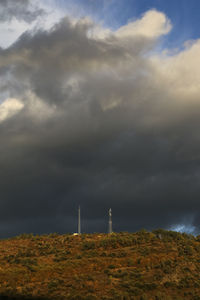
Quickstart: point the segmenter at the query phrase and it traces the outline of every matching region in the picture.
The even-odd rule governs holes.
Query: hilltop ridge
[[[101,299],[107,300],[111,299],[128,300],[178,300],[183,299],[200,300],[200,236],[195,236],[160,229],[149,232],[144,230],[134,233],[92,234],[83,234],[76,236],[68,234],[61,235],[57,234],[41,235],[26,234],[0,241],[0,299],[67,299],[85,299],[89,300]]]

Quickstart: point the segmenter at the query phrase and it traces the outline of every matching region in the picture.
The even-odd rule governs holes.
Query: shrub
[[[125,251],[122,251],[118,252],[116,256],[119,258],[123,257],[127,257],[127,253]]]
[[[62,256],[57,256],[53,258],[54,263],[55,262],[58,262],[66,260],[66,257]]]
[[[150,249],[146,247],[144,247],[140,249],[140,254],[144,256],[151,254],[150,253]]]
[[[108,238],[110,239],[105,239],[100,241],[99,246],[105,249],[112,248],[117,248],[117,240],[114,238]]]
[[[193,255],[193,251],[192,247],[187,245],[184,249],[184,253],[189,256],[192,256]]]
[[[141,258],[138,258],[137,260],[137,264],[140,264],[141,262]]]
[[[111,264],[107,267],[110,269],[115,269],[117,267],[115,265]]]
[[[143,291],[136,287],[131,287],[129,290],[129,291],[132,295],[137,296],[141,294],[142,292]]]
[[[98,299],[97,296],[93,295],[94,294],[89,294],[87,295],[83,298],[81,299],[88,300],[97,300]]]
[[[116,257],[116,253],[113,252],[109,254],[108,257]]]
[[[82,250],[86,250],[95,249],[95,242],[90,241],[87,241],[83,242],[82,246]]]
[[[55,238],[59,236],[59,234],[55,232],[56,233],[51,233],[47,236],[50,238]]]
[[[91,275],[87,275],[86,280],[90,281],[94,281],[94,279]]]
[[[118,278],[122,278],[127,276],[128,274],[128,272],[126,271],[122,272],[121,270],[118,270],[118,272],[113,274],[112,273],[113,277]]]
[[[174,287],[177,285],[175,283],[170,281],[166,281],[164,284],[165,289],[166,288]]]
[[[24,233],[22,234],[21,234],[15,237],[17,239],[32,239],[34,237],[33,233]]]
[[[133,259],[128,259],[127,262],[127,266],[130,267],[134,266],[135,265]]]
[[[148,283],[136,282],[135,285],[137,287],[143,290],[143,291],[147,291],[154,290],[157,286],[157,284],[155,283]]]
[[[59,279],[52,279],[48,284],[48,289],[53,290],[57,289],[59,286],[60,285],[64,283],[64,281]]]
[[[111,274],[109,269],[105,269],[104,272],[106,274],[111,275]]]

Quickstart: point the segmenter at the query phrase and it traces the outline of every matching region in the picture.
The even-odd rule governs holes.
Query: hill
[[[107,300],[112,299],[127,300],[131,299],[138,300],[176,300],[185,299],[200,300],[200,236],[196,237],[171,231],[157,230],[150,232],[143,230],[135,233],[91,234],[83,234],[78,236],[53,234],[38,236],[27,234],[0,241],[0,299],[84,299],[90,300],[101,299]]]

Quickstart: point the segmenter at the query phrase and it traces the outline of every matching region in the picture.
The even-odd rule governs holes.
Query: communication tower
[[[80,205],[78,208],[78,234],[81,234],[81,216]]]
[[[112,230],[112,211],[110,207],[109,212],[109,221],[108,228],[108,232],[110,235],[113,231]]]

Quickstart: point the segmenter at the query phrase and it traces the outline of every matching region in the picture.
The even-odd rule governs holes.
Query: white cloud
[[[15,115],[24,107],[23,103],[19,100],[14,98],[8,98],[1,104],[0,105],[0,122],[2,122],[9,118],[10,118]]]
[[[151,58],[152,65],[155,71],[155,79],[158,80],[159,78],[159,84],[163,84],[163,87],[167,90],[169,94],[175,97],[175,99],[180,99],[184,100],[187,99],[191,101],[199,98],[200,86],[200,80],[199,82],[200,75],[200,71],[199,67],[200,63],[200,40],[197,40],[188,46],[187,43],[185,49],[181,51],[177,54],[169,56],[165,55],[158,55]]]
[[[128,38],[136,36],[143,36],[149,38],[157,38],[162,35],[167,34],[171,30],[172,26],[169,20],[166,16],[166,15],[162,13],[155,10],[150,10],[144,14],[142,18],[133,22],[131,22],[126,25],[119,28],[116,32],[116,36],[120,38]]]
[[[181,233],[194,234],[195,232],[195,228],[196,230],[195,226],[182,224],[177,224],[179,225],[175,225],[170,228],[170,230],[176,231]]]
[[[30,90],[25,96],[25,97],[27,101],[26,110],[27,116],[28,114],[30,118],[35,120],[38,122],[47,120],[48,118],[55,117],[57,111],[56,110],[56,105],[48,105],[44,102],[38,97],[33,93]]]

